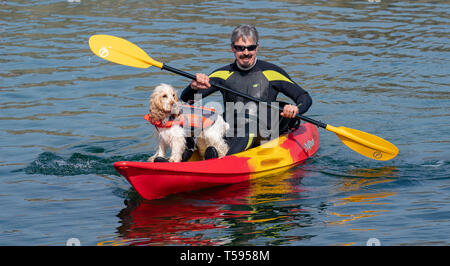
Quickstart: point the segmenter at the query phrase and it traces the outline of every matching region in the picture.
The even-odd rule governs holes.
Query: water
[[[377,238],[382,245],[448,245],[450,241],[450,140],[449,41],[450,7],[448,1],[194,1],[72,1],[17,1],[0,1],[0,200],[2,207],[0,218],[0,245],[65,245],[68,238],[78,238],[83,245],[365,245],[369,238]],[[186,79],[155,68],[144,70],[114,64],[93,56],[88,47],[89,36],[96,34],[117,35],[139,45],[153,58],[191,73],[208,72],[231,61],[229,33],[239,23],[256,23],[261,36],[259,57],[283,67],[314,99],[307,116],[337,126],[346,126],[375,134],[396,144],[401,153],[393,160],[384,162],[370,160],[350,150],[331,132],[321,130],[321,146],[317,155],[300,166],[279,176],[205,191],[180,194],[154,201],[143,201],[124,179],[115,172],[111,163],[122,160],[143,161],[155,151],[156,141],[153,130],[143,118],[148,109],[148,98],[153,88],[161,82],[170,83],[180,90],[188,84]],[[212,95],[210,100],[221,100],[220,95]]]

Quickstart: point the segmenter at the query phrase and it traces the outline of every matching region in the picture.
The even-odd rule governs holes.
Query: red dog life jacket
[[[179,125],[184,128],[190,128],[193,130],[201,128],[206,128],[210,126],[214,123],[217,118],[217,114],[214,109],[200,106],[184,105],[180,105],[180,115],[176,117],[171,117],[165,124],[161,121],[152,122],[149,114],[145,115],[144,119],[148,121],[156,127],[159,128],[169,128],[174,125]],[[199,124],[201,120],[201,125]]]

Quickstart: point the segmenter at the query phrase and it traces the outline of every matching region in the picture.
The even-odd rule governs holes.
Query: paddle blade
[[[341,141],[351,149],[360,154],[372,159],[377,160],[384,161],[389,160],[393,158],[397,155],[399,151],[397,147],[391,143],[377,136],[361,131],[354,129],[343,127],[338,127],[338,128],[328,125],[327,125],[326,129],[335,133],[339,137]]]
[[[116,63],[129,66],[140,68],[147,68],[153,65],[162,68],[163,64],[152,59],[148,54],[139,47],[132,43],[124,39],[115,36],[107,35],[92,35],[89,40],[89,45],[92,52],[101,58]]]

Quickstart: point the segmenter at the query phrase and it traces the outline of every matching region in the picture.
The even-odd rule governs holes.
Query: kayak
[[[315,154],[320,145],[319,133],[316,126],[310,123],[304,123],[294,130],[259,146],[236,154],[214,159],[172,163],[166,162],[143,162],[125,161],[115,162],[114,166],[117,171],[126,178],[133,187],[144,199],[151,200],[165,197],[172,194],[197,190],[223,185],[232,184],[272,175],[282,172],[299,164]]]
[[[115,169],[128,180],[133,187],[144,199],[151,200],[165,197],[172,194],[197,190],[218,186],[237,183],[280,173],[300,164],[315,154],[320,146],[319,134],[316,126],[310,123],[303,123],[296,129],[280,136],[257,147],[235,154],[219,158],[207,160],[197,160],[198,156],[187,162],[161,162],[157,163],[151,162],[122,161],[114,163]]]

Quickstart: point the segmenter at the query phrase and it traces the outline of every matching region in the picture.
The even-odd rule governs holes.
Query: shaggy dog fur
[[[179,101],[176,93],[172,86],[163,83],[156,87],[150,98],[150,111],[149,115],[152,122],[161,121],[164,125],[171,118],[177,118],[180,114]],[[164,157],[167,149],[171,148],[171,155],[169,158],[169,162],[180,162],[186,145],[186,131],[179,125],[176,124],[168,128],[162,127],[157,128],[157,134],[159,138],[159,144],[155,155],[149,158],[148,161],[153,162],[156,157]],[[203,156],[207,147],[211,146],[215,147],[220,157],[225,156],[229,148],[224,139],[225,134],[229,127],[228,123],[226,123],[222,117],[219,114],[214,124],[206,128],[204,128],[196,138],[196,143],[199,151],[203,158]]]

